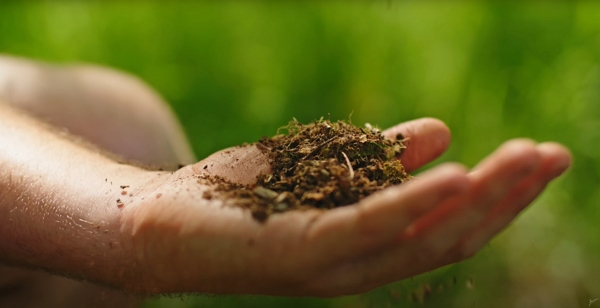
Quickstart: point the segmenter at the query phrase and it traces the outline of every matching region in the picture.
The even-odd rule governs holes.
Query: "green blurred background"
[[[356,125],[368,122],[384,127],[413,118],[428,116],[443,119],[453,131],[453,143],[448,152],[436,162],[457,161],[472,166],[508,138],[521,137],[562,142],[572,150],[575,160],[573,168],[555,183],[520,218],[471,260],[374,290],[368,294],[334,299],[298,299],[244,296],[186,296],[149,300],[144,307],[555,307],[587,307],[590,299],[600,298],[600,193],[597,189],[600,175],[600,5],[592,2],[566,3],[433,2],[429,3],[385,1],[335,2],[156,2],[40,2],[0,4],[0,52],[60,63],[90,62],[114,67],[137,75],[161,93],[177,113],[199,158],[222,148],[259,139],[274,132],[294,116],[303,123],[331,114],[331,119],[351,119]],[[430,287],[432,295],[422,297]]]

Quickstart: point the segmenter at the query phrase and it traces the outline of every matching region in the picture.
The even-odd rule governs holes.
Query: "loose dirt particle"
[[[271,214],[293,210],[299,210],[312,208],[327,209],[353,204],[373,193],[390,186],[402,183],[411,178],[405,171],[398,157],[405,149],[403,136],[399,133],[396,140],[386,139],[379,130],[367,124],[364,129],[342,121],[333,123],[328,120],[321,120],[305,125],[293,119],[283,130],[287,132],[270,138],[263,138],[254,145],[268,155],[271,164],[272,174],[262,174],[258,176],[255,183],[246,186],[233,183],[219,177],[206,175],[199,178],[198,183],[217,184],[216,190],[202,194],[205,199],[219,198],[230,201],[229,204],[249,209],[256,220],[265,221]]]

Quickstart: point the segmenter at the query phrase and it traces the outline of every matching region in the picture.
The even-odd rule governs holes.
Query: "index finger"
[[[469,185],[465,168],[455,164],[447,164],[434,168],[418,179],[401,185],[391,187],[364,199],[356,205],[338,208],[324,214],[307,229],[305,239],[314,247],[314,251],[318,254],[327,251],[330,260],[334,262],[345,258],[352,258],[379,248],[393,242],[402,231],[416,220],[438,206],[444,200],[467,190]]]
[[[396,139],[401,138],[406,139],[405,143],[407,147],[405,151],[401,156],[402,163],[407,172],[411,172],[421,167],[427,163],[440,156],[448,147],[450,143],[451,136],[449,128],[442,121],[432,118],[423,118],[399,124],[384,131],[383,135],[391,139]]]

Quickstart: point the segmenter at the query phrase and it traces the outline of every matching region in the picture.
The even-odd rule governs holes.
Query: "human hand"
[[[412,276],[469,257],[501,230],[542,191],[547,183],[567,168],[571,157],[562,146],[551,143],[537,145],[527,140],[509,141],[470,172],[455,164],[444,164],[432,169],[411,182],[384,190],[353,205],[326,211],[289,212],[272,216],[263,224],[257,223],[249,213],[238,208],[221,206],[222,201],[202,199],[203,192],[213,188],[197,183],[197,176],[210,172],[240,183],[252,181],[258,173],[268,171],[268,162],[255,147],[235,148],[222,151],[172,174],[143,170],[116,163],[51,133],[0,108],[2,131],[14,133],[0,134],[5,145],[1,154],[5,172],[23,178],[23,185],[13,186],[7,174],[0,183],[9,188],[0,206],[3,239],[1,255],[9,263],[59,272],[140,293],[192,292],[330,296],[362,292],[389,282]],[[120,76],[86,68],[63,70],[41,69],[43,78],[30,79],[19,70],[11,76],[24,76],[23,84],[35,79],[34,84],[9,92],[26,96],[37,93],[33,100],[14,98],[11,103],[39,101],[23,108],[40,117],[57,120],[64,113],[52,114],[56,110],[68,110],[79,116],[59,120],[55,125],[64,125],[87,139],[116,153],[151,163],[189,161],[191,155],[168,147],[175,139],[179,149],[190,148],[179,137],[160,140],[163,131],[145,134],[166,113],[158,111],[156,117],[149,117],[133,104],[115,103],[134,92],[141,102],[147,101],[148,93],[131,82],[113,83]],[[399,133],[411,140],[401,158],[408,172],[414,171],[442,153],[450,143],[448,129],[438,120],[424,119],[403,124],[384,132],[391,139]],[[70,99],[44,91],[66,83],[81,82],[87,96]],[[108,103],[89,106],[105,106],[97,113],[88,113],[77,104],[95,99]],[[130,134],[125,136],[107,130],[104,125],[117,114],[122,117],[109,128]],[[67,105],[62,109],[42,101],[50,97]],[[120,184],[128,184],[127,195],[121,195]],[[168,119],[165,132],[177,126]],[[23,199],[31,191],[42,197]],[[93,117],[70,125],[68,120]],[[120,179],[119,183],[107,183],[106,178]],[[27,245],[19,245],[27,238],[32,239]],[[46,151],[32,151],[43,145]],[[14,204],[25,210],[13,211]],[[64,90],[56,93],[82,93]]]
[[[203,193],[213,187],[198,183],[198,177],[205,174],[218,175],[237,183],[250,183],[258,174],[270,172],[267,158],[254,146],[233,148],[221,151],[193,165],[186,167],[163,179],[142,194],[144,200],[126,208],[122,220],[133,238],[136,261],[135,275],[143,278],[129,281],[126,289],[141,293],[196,292],[221,293],[241,293],[304,296],[333,296],[363,292],[378,286],[425,272],[470,257],[508,224],[541,193],[547,183],[564,171],[570,163],[570,155],[564,147],[553,143],[536,144],[528,140],[514,140],[506,143],[471,171],[453,163],[439,165],[412,181],[374,194],[356,204],[327,211],[293,211],[271,216],[264,224],[257,223],[248,212],[239,208],[224,206],[222,200],[202,198]],[[396,126],[383,133],[391,139],[399,133],[411,140],[401,158],[408,172],[416,170],[442,153],[449,144],[449,131],[442,122],[432,119],[421,119]]]

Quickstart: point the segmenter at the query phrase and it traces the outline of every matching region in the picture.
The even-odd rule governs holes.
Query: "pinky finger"
[[[542,162],[539,170],[535,173],[522,181],[508,194],[506,198],[499,203],[484,219],[454,250],[462,255],[471,255],[485,245],[492,238],[506,227],[524,209],[539,196],[548,184],[548,183],[561,174],[569,167],[571,159],[570,153],[563,147],[554,143],[545,143],[538,146],[538,150],[541,156]]]

